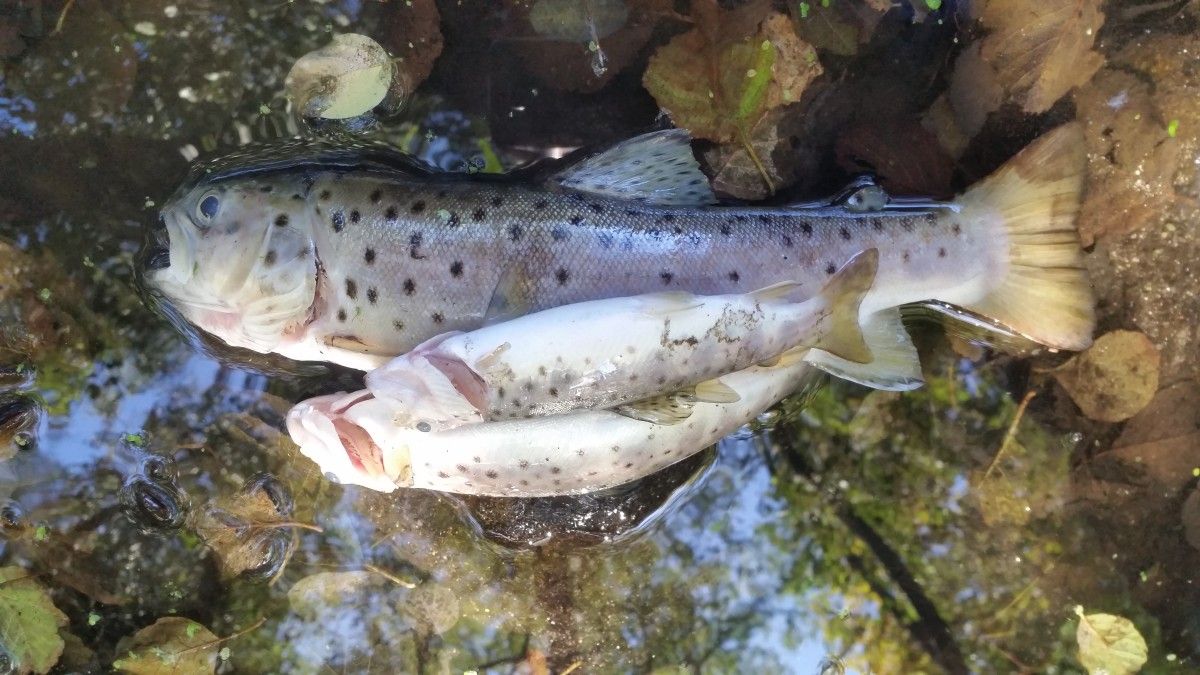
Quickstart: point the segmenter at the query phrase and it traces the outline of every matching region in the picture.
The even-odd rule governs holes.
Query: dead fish
[[[880,251],[876,283],[860,307],[864,316],[891,317],[890,307],[923,302],[954,305],[1054,349],[1082,349],[1090,343],[1094,322],[1093,299],[1074,228],[1085,162],[1080,126],[1076,122],[1051,131],[953,202],[869,200],[879,189],[869,186],[827,203],[776,207],[718,205],[692,154],[687,133],[675,129],[636,137],[549,175],[528,170],[497,179],[438,173],[395,151],[373,147],[286,146],[272,154],[236,155],[198,170],[162,210],[170,247],[166,266],[146,272],[147,284],[192,323],[232,345],[304,360],[324,360],[368,370],[446,331],[469,330],[534,311],[592,300],[674,290],[707,295],[738,293],[791,281],[800,295],[814,296],[851,257],[871,247]],[[899,376],[847,363],[820,363],[821,367],[872,385],[891,386]],[[902,337],[895,325],[863,326],[865,332]]]
[[[565,413],[573,410],[614,408],[621,414],[661,424],[674,424],[690,417],[693,402],[735,402],[736,394],[719,380],[719,376],[778,358],[790,350],[815,346],[855,363],[867,363],[874,358],[860,331],[859,305],[874,281],[879,255],[875,248],[855,256],[814,299],[795,299],[796,284],[786,283],[743,294],[701,296],[679,291],[577,303],[538,312],[475,330],[440,335],[366,375],[366,386],[374,396],[395,402],[399,422],[425,430],[441,430],[467,423]],[[660,395],[669,392],[680,394],[667,400]]]
[[[601,490],[641,478],[698,452],[757,417],[761,412],[820,372],[799,358],[771,366],[754,366],[722,378],[738,400],[720,403],[700,402],[685,422],[668,426],[652,424],[603,410],[465,425],[443,431],[424,432],[394,423],[395,402],[375,397],[368,391],[328,395],[301,402],[288,413],[287,429],[304,454],[318,464],[324,474],[337,482],[359,485],[387,493],[399,488],[421,488],[465,494],[526,497],[573,494]]]

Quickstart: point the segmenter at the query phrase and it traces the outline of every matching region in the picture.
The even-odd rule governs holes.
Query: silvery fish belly
[[[689,417],[695,402],[733,402],[737,395],[717,377],[780,357],[791,350],[814,346],[861,364],[873,359],[860,331],[859,304],[874,282],[879,253],[873,248],[854,257],[815,298],[796,300],[794,284],[784,283],[749,293],[713,296],[668,292],[577,303],[542,311],[471,331],[441,335],[366,375],[366,384],[373,396],[395,402],[395,420],[406,418],[409,426],[440,430],[466,423],[564,413],[576,409],[616,408],[621,414],[662,424],[677,423]]]
[[[668,426],[652,424],[603,410],[465,425],[443,431],[422,431],[394,422],[395,402],[374,397],[369,391],[328,395],[301,402],[290,411],[287,421],[289,432],[304,454],[320,466],[323,473],[337,482],[360,485],[383,492],[412,487],[476,495],[529,497],[583,493],[620,485],[655,472],[707,447],[757,417],[763,410],[804,384],[816,370],[803,361],[769,367],[755,366],[722,378],[738,400],[724,403],[698,403],[687,421]]]
[[[706,295],[743,293],[785,282],[795,283],[798,295],[812,297],[855,255],[871,248],[880,252],[875,285],[861,303],[864,317],[905,303],[932,302],[952,304],[1052,348],[1079,349],[1090,343],[1094,310],[1073,224],[1078,207],[1084,158],[1079,126],[1070,124],[1048,133],[952,203],[874,203],[857,193],[823,206],[762,207],[717,205],[681,131],[665,131],[634,138],[546,177],[528,170],[498,179],[438,174],[395,152],[373,148],[333,148],[309,144],[268,155],[237,156],[202,168],[163,209],[168,254],[153,256],[148,285],[192,324],[233,345],[303,360],[327,360],[366,370],[447,331],[468,330],[530,312],[586,301],[674,290]]]

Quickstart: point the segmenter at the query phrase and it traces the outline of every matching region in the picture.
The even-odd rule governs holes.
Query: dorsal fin
[[[550,177],[550,182],[570,190],[664,206],[698,206],[715,204],[717,200],[691,149],[689,133],[679,129],[670,129],[641,135],[624,141],[585,159]]]

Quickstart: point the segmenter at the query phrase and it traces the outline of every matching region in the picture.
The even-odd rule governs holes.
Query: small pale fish
[[[558,415],[464,425],[450,430],[425,432],[394,423],[395,403],[363,391],[322,396],[299,403],[290,412],[286,424],[295,443],[333,480],[386,492],[401,488],[420,488],[475,495],[530,497],[583,493],[609,488],[649,475],[708,446],[754,419],[764,410],[805,383],[819,371],[801,360],[769,367],[756,366],[724,376],[723,380],[738,400],[721,403],[698,402],[688,420],[666,426],[636,420],[611,411],[579,411]]]
[[[679,291],[583,302],[542,311],[468,332],[440,335],[366,375],[366,386],[376,396],[394,401],[405,425],[440,431],[464,423],[565,413],[570,410],[616,408],[623,414],[660,424],[677,423],[689,417],[693,402],[730,402],[735,394],[716,378],[776,358],[794,348],[817,347],[849,361],[865,364],[874,358],[860,331],[859,306],[875,279],[879,254],[872,248],[853,257],[814,298],[797,297],[797,284],[785,283],[744,294],[701,296]],[[669,407],[658,406],[656,397],[666,392],[676,393]]]
[[[848,260],[871,248],[880,252],[876,282],[860,306],[864,317],[912,302],[954,306],[1053,349],[1082,349],[1090,343],[1094,324],[1092,295],[1074,228],[1085,160],[1080,125],[1071,123],[1045,135],[952,203],[890,199],[874,185],[860,185],[828,203],[781,206],[718,205],[682,131],[655,131],[571,164],[553,175],[528,170],[497,178],[441,174],[389,149],[302,144],[240,154],[200,168],[163,209],[167,249],[148,256],[147,284],[192,324],[236,346],[298,359],[332,361],[367,371],[447,331],[464,331],[536,311],[593,300],[675,291],[707,295],[744,293],[782,283],[795,284],[795,298],[813,297]],[[891,382],[897,374],[858,369],[861,381]]]

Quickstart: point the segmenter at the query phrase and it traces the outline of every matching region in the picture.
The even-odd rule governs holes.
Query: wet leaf
[[[528,17],[529,23],[538,35],[552,40],[571,41],[585,43],[607,37],[622,27],[629,17],[629,8],[623,0],[535,0],[530,7]]]
[[[1091,419],[1112,422],[1128,419],[1140,411],[1150,402],[1158,388],[1160,359],[1158,351],[1148,337],[1141,333],[1132,331],[1113,331],[1102,336],[1086,351],[1077,355],[1054,371],[1054,376],[1084,413]]]
[[[846,56],[857,55],[860,45],[869,41],[884,14],[890,8],[891,2],[864,2],[853,0],[848,2],[834,2],[826,5],[819,2],[809,3],[808,11],[799,13],[795,18],[796,30],[800,37],[818,50]]]
[[[67,623],[67,617],[55,607],[48,593],[30,574],[20,567],[10,566],[0,568],[0,643],[10,654],[17,673],[46,673],[57,663],[64,649],[64,642],[57,631]]]
[[[403,90],[399,94],[407,96],[428,78],[437,59],[442,53],[444,41],[441,31],[441,16],[434,0],[412,0],[405,2],[388,2],[382,8],[384,14],[381,20],[379,42],[384,45],[388,52],[396,57],[396,86]]]
[[[1073,88],[1085,84],[1104,63],[1104,57],[1092,49],[1097,34],[1105,19],[1100,10],[1100,0],[992,0],[984,5],[980,20],[990,32],[982,41],[980,55],[993,69],[997,81],[1006,91],[1010,99],[1030,113],[1042,113]]]
[[[314,574],[299,580],[287,593],[289,602],[295,611],[310,616],[316,615],[324,608],[345,603],[369,588],[373,588],[383,583],[383,578],[369,571],[326,572]]]
[[[813,48],[797,36],[787,15],[775,13],[764,20],[752,37],[732,41],[718,40],[701,27],[676,37],[657,51],[651,59],[643,78],[643,84],[678,126],[688,129],[694,136],[722,142],[732,141],[753,128],[767,111],[787,103],[798,101],[804,90],[822,71]]]
[[[860,123],[839,137],[836,147],[837,163],[850,173],[868,171],[876,174],[882,187],[894,195],[914,195],[936,197],[945,197],[953,194],[951,183],[954,167],[954,161],[942,151],[935,137],[914,120],[890,120],[877,123]]]
[[[162,618],[120,642],[117,651],[121,656],[112,664],[117,671],[139,675],[194,674],[215,672],[218,652],[218,637],[200,623],[181,617],[171,616]]]
[[[1124,617],[1104,613],[1085,614],[1083,608],[1076,606],[1075,613],[1080,617],[1076,635],[1079,662],[1093,675],[1128,675],[1138,672],[1147,661],[1148,651],[1146,642],[1133,623]]]
[[[279,507],[265,490],[244,491],[232,499],[212,505],[195,518],[194,529],[217,556],[223,574],[226,578],[249,572],[268,578],[274,576],[286,561],[291,545],[292,529],[298,527],[315,528],[293,522],[279,511]]]
[[[991,67],[981,56],[981,43],[976,43],[961,52],[956,60],[949,87],[945,96],[953,117],[945,124],[953,124],[955,132],[963,137],[962,146],[979,132],[989,114],[999,108],[1004,99],[1004,92]],[[940,139],[947,134],[935,130]]]
[[[307,54],[298,59],[289,72],[285,81],[289,100],[306,117],[333,119],[348,119],[367,112],[382,102],[392,84],[394,69],[390,55],[377,42],[363,35],[353,34],[335,35],[330,44]]]
[[[794,149],[799,132],[798,117],[789,105],[768,112],[749,132],[748,143],[729,143],[714,146],[704,154],[713,175],[711,187],[719,193],[739,199],[758,200],[770,196],[772,186],[777,187],[793,183],[799,170],[798,155]],[[764,181],[759,166],[767,172],[771,185]],[[760,164],[756,165],[751,152],[756,156]]]

